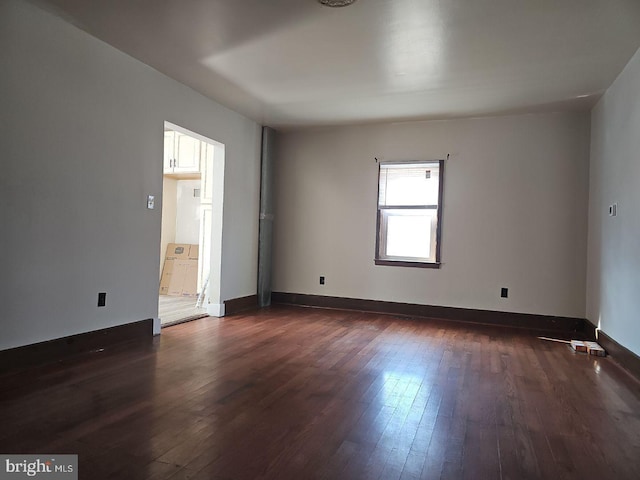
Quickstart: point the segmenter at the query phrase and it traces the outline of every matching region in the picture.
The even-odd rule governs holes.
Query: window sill
[[[424,268],[439,269],[441,264],[442,263],[436,262],[420,262],[408,261],[392,260],[388,260],[374,259],[375,265],[389,266],[408,267]]]

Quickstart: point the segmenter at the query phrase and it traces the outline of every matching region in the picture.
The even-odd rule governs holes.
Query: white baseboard
[[[214,317],[224,317],[225,313],[225,305],[223,304],[208,304],[207,307],[207,314]]]

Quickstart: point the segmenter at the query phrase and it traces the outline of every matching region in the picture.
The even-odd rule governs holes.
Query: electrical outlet
[[[155,196],[151,195],[148,195],[147,200],[147,208],[150,209],[154,209],[155,207]]]
[[[508,298],[508,288],[502,287],[501,290],[501,298]]]
[[[99,307],[103,307],[106,306],[106,292],[102,292],[98,293],[98,302],[97,306]]]
[[[324,285],[325,283],[325,277],[320,275],[319,280],[320,285]]]

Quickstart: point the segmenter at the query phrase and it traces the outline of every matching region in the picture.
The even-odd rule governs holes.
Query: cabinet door
[[[195,173],[199,172],[200,162],[200,141],[194,138],[176,131],[176,160],[173,170],[174,173]]]
[[[211,246],[212,212],[212,205],[201,205],[200,230],[200,241],[198,273],[198,292],[201,292],[204,285],[209,276],[211,261]]]
[[[164,173],[173,173],[173,161],[175,157],[175,131],[164,131],[164,158],[163,162],[164,166]]]
[[[204,204],[212,204],[213,171],[214,146],[203,142],[202,145],[202,154],[201,171],[202,175],[201,180],[201,202]]]

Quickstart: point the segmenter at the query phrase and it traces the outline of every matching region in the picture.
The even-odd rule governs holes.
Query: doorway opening
[[[160,321],[163,327],[215,314],[216,288],[219,283],[221,255],[221,221],[213,221],[217,214],[221,220],[224,156],[224,145],[165,121],[164,130],[163,181],[159,301],[158,305]]]

